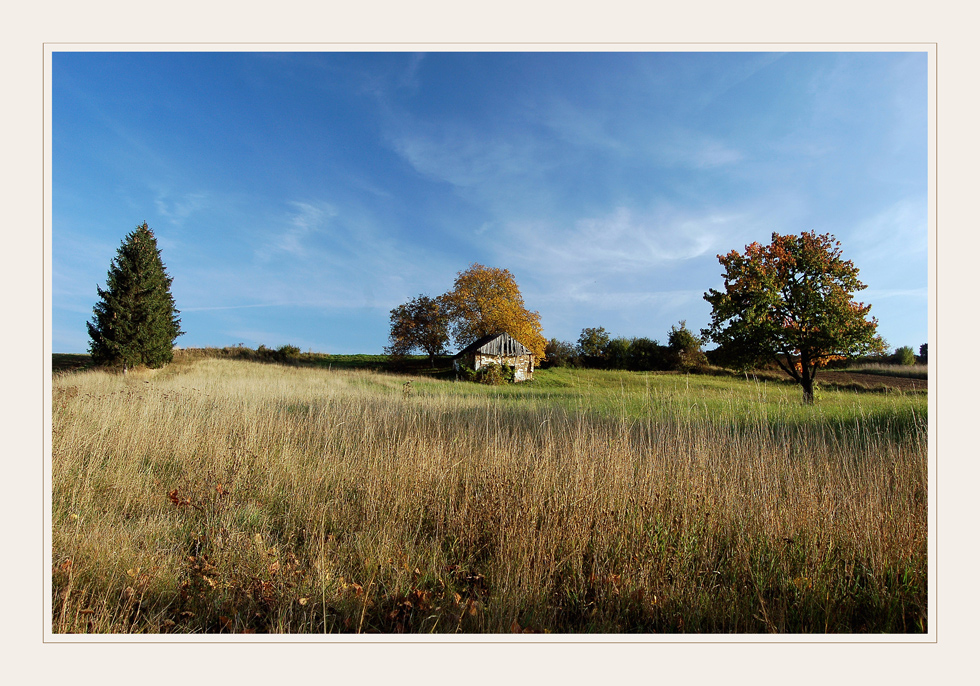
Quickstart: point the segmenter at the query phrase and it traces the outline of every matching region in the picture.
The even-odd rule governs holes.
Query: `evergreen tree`
[[[97,287],[100,300],[94,307],[94,319],[86,325],[91,339],[89,350],[95,363],[105,365],[121,365],[124,370],[140,364],[155,368],[160,367],[172,360],[174,340],[181,335],[179,314],[170,291],[172,278],[167,275],[153,232],[145,222],[126,237],[110,266],[105,289]]]

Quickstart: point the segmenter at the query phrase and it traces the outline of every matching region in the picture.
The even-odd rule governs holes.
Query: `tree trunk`
[[[803,401],[805,405],[810,405],[814,404],[814,383],[813,378],[810,378],[804,375],[805,376],[801,379],[801,383],[803,390]]]

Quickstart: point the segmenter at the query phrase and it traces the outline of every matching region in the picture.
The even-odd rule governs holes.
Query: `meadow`
[[[927,401],[925,393],[876,393],[822,389],[814,406],[803,406],[798,387],[763,379],[568,369],[537,370],[532,383],[491,387],[433,376],[401,375],[368,369],[300,366],[184,354],[166,368],[117,374],[77,366],[53,376],[51,631],[58,633],[555,633],[918,633],[927,631]]]

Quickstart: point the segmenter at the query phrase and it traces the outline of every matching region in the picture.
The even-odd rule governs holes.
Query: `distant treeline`
[[[686,327],[686,322],[682,321],[671,328],[666,345],[645,337],[624,338],[610,336],[603,327],[584,328],[576,344],[552,338],[546,348],[546,363],[542,366],[600,368],[639,371],[695,371],[706,367],[711,361],[706,353],[702,350],[703,340]]]
[[[583,329],[577,342],[573,343],[552,338],[547,345],[544,367],[573,367],[644,371],[679,371],[692,372],[703,371],[709,366],[735,369],[741,367],[723,347],[702,351],[705,339],[693,333],[682,319],[678,325],[672,326],[665,345],[654,339],[643,337],[611,337],[603,327],[587,328]],[[928,346],[923,343],[917,357],[911,347],[902,347],[889,354],[870,355],[830,361],[826,366],[830,368],[844,368],[865,364],[905,365],[927,364]],[[762,364],[760,368],[779,369],[774,361]]]

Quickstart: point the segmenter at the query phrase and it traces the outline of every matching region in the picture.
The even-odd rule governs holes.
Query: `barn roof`
[[[482,354],[506,356],[515,356],[532,354],[530,350],[506,332],[485,336],[475,341],[457,353],[456,358],[466,354],[478,352]]]

